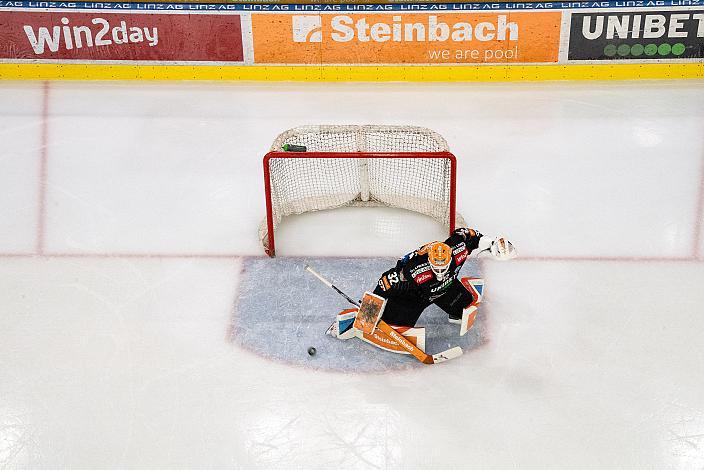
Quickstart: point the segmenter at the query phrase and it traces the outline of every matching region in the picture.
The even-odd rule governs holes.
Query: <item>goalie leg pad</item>
[[[355,337],[355,329],[353,326],[357,313],[358,309],[347,309],[338,313],[335,320],[326,333],[341,340],[349,339]]]
[[[355,330],[355,334],[361,339],[368,343],[387,351],[402,354],[410,354],[407,350],[394,341],[391,341],[387,338],[378,334],[376,330],[370,334],[365,333],[360,330]],[[425,348],[425,328],[421,327],[392,327],[398,332],[406,338],[411,343],[423,351]]]
[[[475,300],[471,304],[477,305],[482,302],[483,298],[484,290],[484,279],[478,278],[465,277],[460,280],[464,286],[472,295]]]
[[[463,310],[462,318],[460,322],[460,336],[464,336],[473,326],[476,319],[477,311],[478,308],[483,299],[484,291],[484,280],[480,278],[473,278],[467,277],[460,280],[467,290],[471,293],[474,300],[470,305]]]
[[[394,327],[397,331],[405,337],[413,344],[421,350],[425,351],[425,327]]]
[[[473,304],[463,310],[460,329],[460,336],[464,336],[473,326],[476,318],[477,312],[477,306]]]

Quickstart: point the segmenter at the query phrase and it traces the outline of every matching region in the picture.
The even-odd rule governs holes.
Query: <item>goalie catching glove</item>
[[[516,250],[512,243],[504,236],[499,236],[493,239],[489,239],[488,237],[482,237],[479,242],[479,253],[487,251],[497,260],[504,261],[516,258],[517,254]]]

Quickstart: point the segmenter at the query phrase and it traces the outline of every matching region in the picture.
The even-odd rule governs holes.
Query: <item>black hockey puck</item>
[[[311,346],[311,347],[308,348],[308,353],[310,356],[314,356],[316,353],[316,348]]]

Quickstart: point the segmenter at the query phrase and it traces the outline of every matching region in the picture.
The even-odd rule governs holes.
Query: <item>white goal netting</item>
[[[464,225],[462,220],[455,222],[454,205],[454,157],[449,153],[446,141],[438,134],[426,128],[406,126],[299,126],[278,136],[265,160],[265,174],[267,190],[267,218],[260,227],[260,240],[269,254],[274,255],[274,231],[285,216],[346,206],[387,206],[410,210],[430,216],[448,228]],[[305,151],[282,151],[293,146],[305,147]]]

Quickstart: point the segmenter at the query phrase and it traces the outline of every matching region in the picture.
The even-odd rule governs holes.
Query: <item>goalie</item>
[[[307,270],[325,284],[336,291],[357,307],[341,311],[325,333],[343,340],[357,337],[388,351],[411,354],[424,363],[437,363],[462,355],[462,350],[457,347],[430,356],[424,352],[425,328],[415,328],[415,324],[425,308],[434,303],[447,313],[450,323],[460,323],[460,335],[464,335],[473,325],[483,290],[483,280],[472,278],[457,279],[462,266],[472,251],[488,252],[498,260],[507,260],[516,257],[516,252],[512,244],[503,236],[490,240],[474,229],[458,228],[443,242],[431,242],[399,259],[395,267],[382,274],[373,293],[365,292],[360,305],[307,265]]]
[[[512,244],[504,237],[498,237],[492,241],[474,229],[458,228],[443,242],[431,242],[399,259],[395,267],[382,274],[373,293],[387,300],[382,319],[390,325],[409,327],[413,327],[424,310],[430,305],[434,303],[447,313],[450,322],[463,325],[461,335],[470,327],[467,323],[476,310],[475,304],[479,302],[480,293],[468,277],[460,282],[457,278],[463,264],[473,251],[488,252],[497,259],[506,260],[516,257],[516,252]]]

